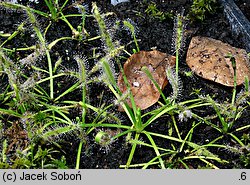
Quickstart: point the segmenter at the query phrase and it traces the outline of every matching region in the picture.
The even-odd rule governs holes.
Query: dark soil
[[[220,103],[231,100],[232,93],[232,89],[202,79],[196,76],[192,77],[185,76],[184,72],[190,71],[185,62],[185,58],[186,50],[192,36],[200,35],[214,38],[230,44],[235,47],[244,48],[244,44],[239,36],[232,35],[229,24],[223,13],[223,10],[218,3],[215,14],[207,14],[204,21],[187,22],[187,27],[188,35],[185,42],[186,47],[183,48],[180,63],[180,75],[182,86],[181,96],[179,97],[179,101],[189,100],[198,97],[191,93],[196,89],[201,89],[201,95],[213,95],[213,99]],[[111,29],[117,20],[128,20],[133,23],[136,29],[140,50],[150,50],[154,47],[163,52],[174,54],[172,43],[172,38],[174,26],[174,19],[170,17],[163,20],[153,17],[145,13],[145,11],[150,1],[140,1],[134,0],[114,6],[106,1],[96,1],[101,12],[114,12],[114,15],[106,18],[106,24]],[[119,165],[126,164],[131,147],[131,145],[125,143],[125,138],[118,139],[108,147],[102,147],[94,142],[94,137],[97,131],[86,137],[87,143],[82,151],[80,168],[119,168]],[[100,41],[96,41],[87,43],[80,43],[76,41],[64,41],[52,48],[52,60],[56,61],[59,55],[66,61],[62,64],[68,69],[78,68],[73,59],[76,54],[90,58],[94,49],[103,56],[104,45]],[[21,22],[28,19],[26,14],[20,10],[13,10],[2,8],[0,11],[0,31],[7,33],[13,33]],[[62,147],[62,151],[66,157],[69,168],[75,168],[76,157],[79,141],[73,134],[59,138],[58,142]],[[107,90],[109,89],[101,84],[95,84],[88,87],[89,98],[90,104],[97,106],[101,103],[110,104],[114,99],[113,94]],[[188,13],[192,0],[169,0],[165,1],[155,0],[158,10],[175,14],[184,10],[184,16]],[[30,46],[36,44],[37,40],[33,35],[32,26],[28,24],[20,37],[16,37],[5,45],[6,48],[17,48]],[[200,144],[205,144],[221,135],[205,124],[200,124],[193,133],[193,142]],[[214,163],[221,168],[244,168],[238,154],[220,149],[214,149],[213,153],[230,162],[230,164],[226,164]],[[53,23],[46,37],[48,43],[60,37],[72,35],[71,31],[65,23],[60,22]],[[150,161],[155,155],[154,150],[142,146],[137,148],[133,161],[134,164]],[[119,40],[121,45],[125,45],[127,50],[131,53],[133,48],[135,48],[134,44],[127,45],[132,39],[130,33],[126,30],[122,28],[113,35],[113,40]],[[170,125],[169,126],[170,116],[165,116],[146,129],[158,133],[166,134]],[[86,30],[93,36],[98,35],[98,27],[95,21],[91,18],[86,19]],[[235,124],[237,128],[241,126],[247,125],[250,117],[250,110],[249,106]],[[63,83],[62,87],[55,90],[59,94],[74,83],[74,79],[58,79],[58,83]],[[246,0],[236,2],[249,19],[250,17],[250,7]],[[212,108],[207,107],[204,109],[194,109],[193,111],[198,114],[204,116],[211,116],[215,114]],[[178,123],[179,128],[182,133],[187,133],[192,125],[193,119],[190,119],[186,122]],[[36,9],[47,11],[47,7],[43,3],[35,4],[22,1],[22,4],[30,6]],[[196,160],[187,162],[191,168],[197,168],[205,165],[201,162]],[[77,100],[81,100],[81,92],[75,92],[71,94],[64,98]],[[109,110],[123,119],[124,123],[129,122],[126,116],[114,108]],[[39,23],[42,31],[49,22],[45,18],[38,16]],[[166,141],[155,138],[158,146],[162,147],[171,146]],[[25,57],[30,52],[16,52],[12,59]],[[7,79],[0,80],[0,94],[6,89]],[[230,138],[226,138],[220,143],[229,146],[235,146]],[[69,20],[75,28],[80,24],[80,19],[73,18]],[[87,7],[87,11],[91,13],[91,1],[87,0],[83,4]],[[71,116],[72,121],[75,117],[80,116],[79,111],[73,110]],[[171,95],[171,87],[169,84],[163,92],[168,95]],[[66,10],[67,14],[78,11],[74,7],[70,7]],[[244,133],[249,134],[249,129],[236,133],[240,136]],[[88,59],[90,69],[95,60]],[[179,158],[186,155],[183,153],[179,153]],[[153,110],[157,105],[150,107],[149,110]],[[4,42],[4,38],[0,38],[0,43]],[[181,168],[184,166],[178,165],[174,168]],[[91,113],[87,119],[92,120]],[[147,137],[141,139],[147,142]],[[41,62],[40,66],[47,66]],[[238,93],[242,87],[238,87]],[[214,120],[216,124],[219,120]],[[169,158],[165,160],[171,162]],[[39,61],[43,61],[42,57]]]
[[[240,9],[244,14],[247,19],[250,20],[250,10],[249,12],[250,6],[250,1],[248,0],[240,0],[236,1],[236,3]]]

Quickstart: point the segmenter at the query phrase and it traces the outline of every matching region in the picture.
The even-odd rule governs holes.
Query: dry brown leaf
[[[131,88],[132,95],[133,95],[136,106],[143,110],[149,107],[157,102],[160,96],[160,94],[158,90],[153,83],[148,77],[141,69],[145,65],[151,73],[154,79],[162,89],[167,85],[166,73],[165,71],[168,66],[175,66],[175,57],[155,50],[152,51],[141,51],[133,55],[128,59],[124,65],[124,72]],[[118,78],[118,86],[122,93],[126,93],[127,88],[124,82],[121,72]],[[131,103],[128,97],[127,102],[131,108]],[[123,111],[120,106],[118,110]]]
[[[235,57],[236,63],[236,81],[238,86],[244,83],[245,76],[250,77],[249,60],[247,56],[247,52],[245,50],[236,48],[229,45],[218,40],[212,39],[213,38],[203,37],[198,36],[192,38],[191,42],[188,49],[186,61],[187,65],[191,68],[193,72],[199,76],[212,81],[231,87],[234,85],[234,72],[230,58],[226,57],[230,54]]]

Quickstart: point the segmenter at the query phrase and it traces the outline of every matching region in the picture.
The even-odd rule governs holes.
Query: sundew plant
[[[165,73],[169,82],[169,90],[161,89],[147,67],[143,66],[140,71],[150,79],[160,93],[161,97],[155,105],[145,110],[141,110],[136,104],[128,81],[123,69],[123,65],[130,56],[141,51],[140,44],[140,32],[134,22],[127,19],[119,19],[115,12],[104,12],[96,2],[86,3],[82,1],[71,2],[67,0],[62,2],[45,0],[42,4],[46,9],[1,1],[0,5],[4,10],[19,11],[22,15],[21,20],[13,30],[7,33],[1,33],[0,48],[0,137],[1,143],[0,168],[84,168],[86,158],[96,155],[93,148],[97,147],[101,151],[107,153],[116,151],[115,146],[124,146],[125,153],[122,161],[116,167],[121,168],[159,168],[163,169],[184,168],[212,168],[217,169],[224,165],[231,164],[230,160],[216,151],[224,151],[240,156],[240,162],[247,167],[249,162],[249,124],[238,124],[241,117],[249,108],[249,81],[246,77],[244,86],[240,92],[234,86],[231,101],[219,104],[210,94],[202,95],[198,89],[194,91],[187,100],[180,97],[186,92],[182,85],[183,72],[181,67],[185,44],[186,22],[188,18],[184,14],[177,14],[175,25],[173,29],[173,44],[175,60],[175,67],[166,69]],[[205,128],[216,134],[203,141],[196,140],[200,130]],[[122,93],[117,84],[118,74],[121,74],[127,89],[126,93]],[[143,160],[136,160],[143,150],[150,151],[151,155]],[[208,116],[199,110],[212,110],[212,115]],[[234,145],[224,144],[224,139],[229,139]],[[13,43],[18,41],[25,43],[14,47]],[[119,111],[117,107],[122,107],[123,111]],[[164,19],[163,21],[171,21],[171,19]],[[124,41],[121,35],[127,37]],[[128,98],[132,105],[127,103]]]

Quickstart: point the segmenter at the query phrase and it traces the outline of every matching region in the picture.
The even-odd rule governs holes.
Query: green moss
[[[216,0],[193,0],[193,5],[192,3],[191,8],[189,12],[188,17],[193,21],[203,21],[206,17],[207,14],[211,14],[215,12],[216,10]]]
[[[151,2],[148,6],[146,10],[145,11],[146,14],[150,17],[156,19],[160,19],[158,20],[163,21],[167,19],[172,19],[174,18],[174,14],[171,12],[166,12],[160,11],[157,7],[156,3],[155,2]]]

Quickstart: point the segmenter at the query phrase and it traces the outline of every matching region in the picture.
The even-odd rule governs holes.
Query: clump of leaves
[[[202,21],[204,20],[207,14],[211,14],[215,12],[216,8],[216,0],[193,0],[193,5],[192,3],[191,8],[189,12],[189,18],[193,21],[197,20]]]

